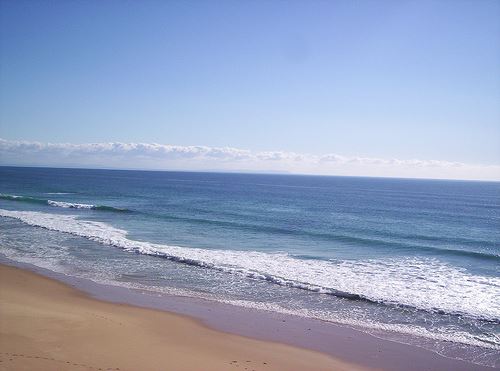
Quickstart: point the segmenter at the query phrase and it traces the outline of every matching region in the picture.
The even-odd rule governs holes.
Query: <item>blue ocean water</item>
[[[481,364],[496,365],[500,357],[500,183],[346,177],[129,171],[0,167],[0,252],[10,259],[30,263],[59,272],[104,283],[146,290],[204,298],[252,308],[288,313],[340,323],[392,339],[420,345],[450,356],[459,356]]]

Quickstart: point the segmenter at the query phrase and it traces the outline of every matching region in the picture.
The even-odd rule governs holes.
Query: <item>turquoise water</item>
[[[0,167],[0,251],[9,258],[104,283],[153,291],[199,297],[247,307],[289,313],[341,323],[396,340],[418,344],[448,355],[460,353],[462,357],[478,363],[493,365],[498,361],[500,346],[500,183],[423,180],[306,176],[56,169]]]

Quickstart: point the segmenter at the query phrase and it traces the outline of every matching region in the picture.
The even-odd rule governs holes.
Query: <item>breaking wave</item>
[[[451,266],[436,259],[415,257],[340,261],[302,259],[283,253],[270,253],[251,251],[216,250],[166,245],[128,239],[127,232],[102,222],[81,220],[74,215],[63,215],[26,211],[12,211],[0,209],[0,216],[18,219],[30,225],[83,237],[102,244],[117,247],[130,252],[160,257],[185,264],[212,269],[295,288],[357,300],[365,300],[383,304],[410,307],[435,313],[456,314],[500,324],[500,277],[475,275],[464,269]]]
[[[0,199],[5,200],[22,202],[36,204],[44,204],[55,207],[67,208],[80,209],[86,209],[107,211],[120,212],[125,212],[130,210],[123,208],[118,208],[110,206],[102,205],[98,205],[57,201],[46,199],[24,196],[0,194]]]

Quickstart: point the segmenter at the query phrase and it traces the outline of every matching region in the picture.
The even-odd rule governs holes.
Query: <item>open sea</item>
[[[31,264],[57,272],[102,283],[166,294],[181,295],[334,322],[371,333],[377,336],[428,348],[447,356],[458,357],[484,365],[500,367],[500,182],[482,182],[344,177],[100,170],[0,167],[0,253],[12,260]]]

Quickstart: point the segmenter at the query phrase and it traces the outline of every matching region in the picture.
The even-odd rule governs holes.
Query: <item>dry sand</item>
[[[224,333],[209,328],[194,319],[166,312],[98,301],[71,287],[57,281],[17,268],[0,265],[0,370],[190,370],[361,370],[365,368],[340,361],[324,354],[276,343],[261,341]]]

